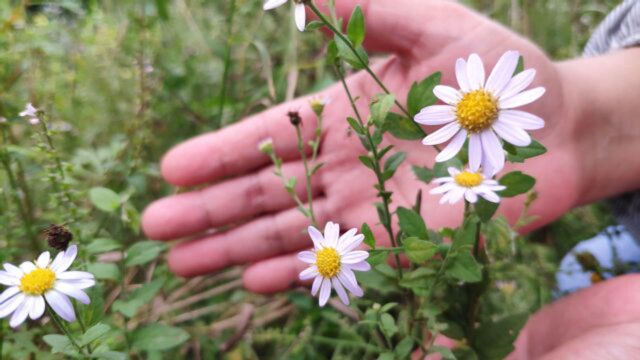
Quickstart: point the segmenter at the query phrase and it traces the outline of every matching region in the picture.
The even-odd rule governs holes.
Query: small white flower
[[[331,100],[329,97],[325,96],[314,96],[309,100],[309,104],[313,111],[319,116],[323,113],[325,107],[329,104],[330,104]]]
[[[526,130],[536,130],[544,127],[544,120],[535,115],[512,109],[537,101],[545,92],[545,88],[539,87],[524,91],[532,82],[537,72],[532,68],[513,76],[520,56],[517,51],[507,51],[499,60],[486,81],[483,62],[477,54],[472,54],[467,61],[461,58],[457,60],[455,69],[459,90],[446,86],[439,85],[434,88],[434,94],[448,105],[435,105],[424,108],[415,117],[416,122],[426,125],[446,125],[423,139],[424,145],[435,145],[443,143],[451,139],[449,143],[436,157],[436,162],[444,162],[454,157],[460,150],[469,136],[469,162],[471,170],[476,171],[481,167],[494,175],[504,167],[505,156],[500,139],[517,146],[528,146],[532,140]]]
[[[306,25],[306,12],[304,3],[300,0],[292,0],[295,4],[294,16],[296,25],[299,31],[304,32]],[[278,7],[288,2],[290,0],[267,0],[263,6],[263,10],[270,10]]]
[[[273,151],[274,146],[272,137],[268,137],[258,143],[258,150],[265,154],[270,155]]]
[[[430,194],[444,194],[440,200],[440,204],[448,203],[452,205],[464,197],[469,203],[476,203],[479,195],[488,201],[496,203],[500,203],[500,198],[495,192],[503,190],[507,187],[500,184],[495,180],[485,178],[482,173],[469,170],[461,171],[453,167],[449,167],[448,171],[451,176],[434,179],[433,182],[441,185],[431,190]]]
[[[72,297],[85,304],[90,304],[90,299],[82,289],[88,288],[95,285],[94,277],[91,273],[80,271],[66,271],[77,256],[77,245],[72,245],[65,251],[59,253],[51,263],[49,252],[43,252],[35,262],[24,262],[18,267],[7,263],[3,266],[6,271],[0,271],[0,284],[9,286],[0,296],[0,318],[4,318],[13,313],[10,322],[10,327],[17,327],[29,317],[34,320],[39,318],[44,314],[46,303],[66,321],[73,322],[76,318],[73,306],[68,296]]]
[[[319,292],[319,305],[324,306],[329,299],[332,286],[343,303],[349,305],[349,299],[345,288],[358,298],[364,294],[357,282],[354,271],[367,271],[372,269],[366,260],[370,254],[366,251],[354,250],[364,241],[364,235],[358,234],[356,228],[351,229],[341,236],[339,225],[328,221],[325,227],[324,236],[319,230],[312,226],[307,229],[314,244],[314,249],[310,251],[303,251],[298,254],[298,258],[302,261],[309,264],[309,267],[300,273],[299,278],[303,280],[314,279],[311,292],[314,297]]]
[[[38,109],[33,106],[32,103],[28,103],[23,111],[19,113],[19,116],[24,117],[37,117],[37,115]]]

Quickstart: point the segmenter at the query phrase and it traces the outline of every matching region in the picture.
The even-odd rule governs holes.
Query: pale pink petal
[[[303,281],[308,280],[319,275],[317,267],[315,265],[309,267],[302,271],[299,275],[299,279]]]
[[[476,90],[481,88],[484,86],[485,78],[485,72],[483,63],[481,59],[476,53],[471,54],[467,62],[467,76],[469,81],[469,85],[471,90]]]
[[[480,168],[482,157],[482,148],[481,139],[479,134],[474,133],[470,135],[468,154],[469,158],[469,166],[472,171],[476,171]]]
[[[546,90],[542,86],[537,88],[531,89],[520,93],[511,97],[505,99],[501,98],[499,101],[499,109],[509,109],[518,107],[526,105],[531,103],[537,100],[544,94]]]
[[[425,125],[441,125],[449,123],[455,121],[456,118],[455,113],[455,108],[451,106],[447,105],[435,105],[423,108],[415,117],[414,120],[418,123]]]
[[[505,88],[512,78],[518,63],[519,57],[520,56],[518,51],[508,51],[504,54],[503,54],[496,64],[488,78],[485,87],[485,89],[494,94],[498,94]]]
[[[490,129],[484,131],[480,134],[482,143],[483,153],[483,158],[487,159],[493,171],[498,172],[504,167],[505,157],[504,151],[501,144],[495,133]]]
[[[434,195],[444,193],[449,191],[458,186],[458,185],[452,182],[450,182],[442,185],[431,190],[429,193]]]
[[[308,232],[314,244],[315,249],[320,249],[324,244],[324,238],[322,234],[319,230],[312,226],[308,226]]]
[[[527,112],[516,110],[502,110],[499,114],[499,120],[509,124],[517,126],[525,130],[537,130],[543,128],[545,125],[545,121],[541,118],[535,115],[531,114]]]
[[[63,282],[56,282],[54,289],[58,291],[79,301],[84,304],[90,304],[90,299],[87,294],[83,291],[67,283]]]
[[[263,10],[270,10],[278,7],[286,3],[289,0],[267,0],[264,4],[263,6]]]
[[[344,288],[340,282],[337,278],[333,278],[331,281],[332,285],[340,299],[345,305],[349,305],[349,298]]]
[[[360,234],[357,235],[352,237],[349,242],[344,245],[343,246],[341,250],[343,252],[347,252],[351,251],[356,248],[362,243],[364,239],[364,235]]]
[[[465,199],[470,203],[476,203],[478,199],[477,195],[476,194],[473,190],[469,189],[465,191]]]
[[[50,254],[47,250],[40,255],[36,261],[36,265],[40,268],[46,268],[49,264],[50,258]]]
[[[43,297],[41,296],[37,296],[33,301],[33,303],[31,309],[29,313],[29,317],[33,320],[39,319],[44,313],[45,309],[45,301]]]
[[[306,24],[306,14],[305,5],[303,4],[297,4],[295,7],[295,13],[294,17],[295,21],[297,27],[300,32],[304,32]]]
[[[17,286],[12,286],[4,290],[0,296],[0,304],[4,303],[6,301],[14,296],[20,292],[19,287]]]
[[[298,254],[298,259],[303,262],[311,264],[315,263],[316,259],[316,255],[315,252],[309,251],[303,251],[299,253]]]
[[[47,302],[52,309],[65,320],[69,322],[75,322],[76,318],[72,303],[67,296],[55,290],[51,290],[45,293],[45,298]]]
[[[343,285],[356,297],[360,297],[364,294],[362,289],[358,285],[355,275],[351,269],[347,267],[343,267],[338,274],[338,278]]]
[[[12,328],[16,327],[23,323],[26,319],[33,305],[34,301],[34,297],[28,296],[17,308],[13,313],[9,323]]]
[[[450,105],[455,105],[462,99],[462,94],[457,90],[451,87],[442,85],[438,85],[434,88],[433,92],[436,97],[442,101]]]
[[[17,277],[12,274],[9,273],[4,271],[0,271],[0,284],[7,286],[19,285],[21,279]]]
[[[25,301],[26,297],[23,293],[19,293],[0,304],[0,318],[4,318],[16,310],[20,304]]]
[[[316,296],[317,293],[324,279],[322,276],[319,276],[315,278],[312,284],[311,291],[312,296]]]
[[[501,99],[510,97],[517,94],[522,91],[530,85],[533,81],[535,77],[536,73],[536,69],[528,69],[516,75],[512,78],[504,89],[499,93],[494,95]]]
[[[326,304],[329,299],[331,292],[331,282],[329,279],[325,279],[322,283],[321,285],[319,297],[319,305],[322,307]]]
[[[353,251],[346,254],[341,257],[341,263],[346,264],[355,264],[355,263],[363,261],[369,257],[369,253],[367,251],[357,250]]]
[[[465,93],[471,91],[467,74],[467,65],[466,61],[462,58],[458,58],[455,65],[455,70],[457,81],[461,91]]]
[[[358,271],[367,271],[371,270],[371,266],[368,262],[364,261],[359,263],[353,264],[343,265],[346,267],[350,268],[351,270]]]
[[[335,248],[337,246],[337,242],[339,237],[340,228],[339,225],[332,222],[328,222],[325,226],[324,233],[324,240],[325,238],[324,246]]]
[[[448,124],[436,131],[424,138],[422,142],[425,145],[435,145],[443,143],[447,141],[453,137],[460,129],[460,125],[456,122],[453,122]]]
[[[465,129],[461,129],[453,138],[447,146],[436,156],[435,161],[438,162],[443,162],[449,160],[457,155],[463,146],[465,142],[467,137],[467,133]]]
[[[531,138],[527,132],[516,126],[511,125],[502,121],[498,120],[492,126],[497,135],[506,141],[516,146],[522,146],[520,147],[528,146],[531,142]]]

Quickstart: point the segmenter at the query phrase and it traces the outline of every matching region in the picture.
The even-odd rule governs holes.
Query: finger
[[[434,35],[434,37],[426,40],[440,43],[446,37],[451,41],[455,34],[459,34],[470,26],[464,21],[474,14],[466,8],[448,1],[420,0],[400,0],[390,1],[368,0],[340,0],[335,3],[338,18],[344,19],[345,27],[355,7],[360,6],[365,17],[366,33],[365,46],[372,51],[386,51],[404,55],[418,54],[425,50],[419,48],[425,39],[425,35]],[[327,1],[322,1],[319,8],[323,13],[328,14]],[[450,21],[454,18],[458,21]]]
[[[265,165],[269,162],[269,157],[258,150],[258,143],[272,137],[276,153],[285,160],[290,160],[299,158],[295,128],[291,124],[287,115],[288,111],[298,111],[303,121],[302,135],[305,140],[311,139],[314,133],[316,119],[308,103],[309,97],[298,99],[278,106],[215,132],[202,135],[189,140],[174,147],[165,156],[162,161],[161,168],[163,176],[168,182],[180,186],[189,186],[214,181],[221,178],[238,175]]]
[[[274,174],[275,167],[271,166],[264,169],[257,173],[225,181],[197,191],[175,195],[156,201],[147,207],[142,217],[142,226],[145,233],[148,237],[158,240],[169,240],[193,235],[212,228],[223,226],[262,214],[283,210],[292,207],[295,203],[285,189],[281,179]],[[285,163],[282,168],[283,173],[286,178],[294,177],[298,179],[295,189],[298,196],[303,201],[307,201],[307,195],[305,183],[305,170],[302,162],[298,161],[290,163]],[[312,194],[317,195],[322,191],[318,181],[312,181]]]
[[[640,303],[640,275],[625,275],[599,284],[570,295],[547,306],[531,317],[516,341],[516,351],[513,358],[538,358],[544,354],[580,335],[599,328],[623,323],[640,322],[640,308],[627,305]]]
[[[289,254],[261,261],[250,266],[243,272],[243,282],[246,289],[255,293],[268,294],[284,291],[302,283],[297,276],[309,265],[302,262],[298,259],[296,254]]]
[[[310,221],[294,208],[276,214],[264,216],[260,218],[226,232],[211,235],[182,243],[171,249],[168,258],[170,268],[179,275],[189,277],[216,271],[225,267],[253,262],[279,255],[296,251],[312,245],[311,240],[305,231]],[[327,214],[325,199],[314,200],[314,210],[319,223],[324,224],[325,214]]]

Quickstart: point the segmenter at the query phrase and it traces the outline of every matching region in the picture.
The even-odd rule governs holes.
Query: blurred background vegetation
[[[0,116],[8,121],[0,125],[3,131],[0,206],[0,260],[17,262],[45,248],[38,233],[50,223],[68,223],[79,241],[91,245],[84,256],[88,266],[103,281],[93,298],[103,295],[108,317],[102,320],[114,329],[162,320],[187,330],[191,339],[172,350],[178,354],[195,358],[216,358],[221,350],[232,358],[257,358],[259,354],[276,354],[300,358],[315,358],[304,346],[303,336],[312,322],[316,333],[330,336],[342,323],[335,313],[315,309],[308,298],[295,292],[268,298],[246,294],[240,287],[238,268],[218,275],[186,281],[172,276],[160,258],[128,266],[117,265],[119,252],[145,239],[139,230],[139,212],[152,200],[175,191],[160,179],[157,161],[169,147],[196,134],[211,131],[294,96],[315,91],[335,81],[326,69],[319,35],[302,35],[296,32],[286,10],[264,13],[259,0],[102,0],[0,1]],[[618,2],[609,0],[467,0],[468,5],[534,40],[556,60],[578,56],[594,28]],[[536,243],[545,244],[545,267],[554,268],[557,259],[578,241],[590,237],[612,221],[605,207],[596,205],[578,209],[533,236]],[[8,348],[16,358],[27,358],[31,353],[46,358],[49,349],[38,337],[44,331],[34,325],[27,331],[8,335]],[[17,115],[29,101],[47,112],[56,150],[47,148],[31,125]],[[153,279],[161,279],[161,285],[151,289],[130,316],[109,307],[123,288],[123,299],[137,300],[135,291]],[[51,160],[60,157],[67,173],[60,196],[51,190]],[[118,198],[112,209],[89,195],[98,187],[110,189]],[[253,317],[252,334],[235,347],[239,324],[244,324],[243,317]],[[161,353],[134,343],[132,352],[161,359]],[[111,246],[101,247],[92,242],[96,238],[108,240]],[[150,245],[144,249],[158,255],[164,248]],[[117,350],[125,347],[114,339],[112,347]],[[301,311],[310,314],[305,317],[295,316]]]

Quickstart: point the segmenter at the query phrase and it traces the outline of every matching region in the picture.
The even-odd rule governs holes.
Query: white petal
[[[470,135],[468,152],[469,160],[469,166],[472,171],[476,171],[480,168],[482,157],[482,146],[481,139],[479,134],[474,133]]]
[[[453,137],[460,129],[460,125],[456,122],[453,122],[448,124],[436,131],[424,138],[422,142],[425,145],[435,145],[443,143],[447,141]]]
[[[61,272],[66,271],[75,259],[77,255],[77,246],[72,244],[67,250],[62,253],[62,257],[58,254],[49,268],[57,273]]]
[[[461,171],[458,169],[452,166],[451,166],[447,168],[448,173],[450,174],[452,178],[451,178],[452,182],[454,180],[453,177],[457,176]]]
[[[75,313],[71,302],[67,296],[55,290],[49,290],[45,295],[46,300],[53,310],[65,320],[69,322],[74,322],[76,319]]]
[[[12,264],[6,263],[4,263],[3,266],[6,271],[10,274],[16,277],[20,278],[24,275],[23,271],[19,268]]]
[[[335,248],[337,244],[337,241],[339,237],[339,232],[340,230],[339,225],[332,222],[328,222],[325,226],[324,233],[324,238],[325,240],[323,245],[329,247],[331,247]]]
[[[343,285],[354,295],[358,297],[363,296],[363,290],[358,286],[357,281],[355,275],[352,270],[348,267],[343,267],[338,274],[338,278]]]
[[[25,301],[26,297],[23,293],[19,293],[18,294],[12,297],[8,300],[0,304],[0,318],[3,318],[7,316],[16,310],[17,307],[24,301]]]
[[[311,264],[315,263],[316,259],[316,255],[314,252],[310,251],[303,251],[299,253],[298,254],[298,259],[303,262]]]
[[[345,305],[349,305],[349,298],[344,288],[340,282],[337,278],[335,278],[331,280],[333,287],[341,300]]]
[[[469,189],[465,191],[465,199],[470,203],[476,203],[478,199],[477,195],[473,190]]]
[[[496,64],[486,82],[485,89],[494,94],[498,94],[505,88],[512,78],[518,63],[519,57],[520,56],[518,51],[508,51],[504,54],[503,54]]]
[[[67,271],[56,274],[57,279],[68,280],[94,279],[94,275],[92,273],[81,271]]]
[[[26,274],[36,269],[36,265],[34,263],[27,261],[25,262],[24,262],[19,266],[22,271]]]
[[[479,195],[488,201],[495,203],[499,203],[500,202],[500,198],[497,194],[492,191],[482,191]]]
[[[45,301],[43,297],[42,296],[38,296],[34,298],[34,300],[31,309],[29,313],[29,317],[33,320],[39,319],[44,313],[45,309]]]
[[[4,290],[0,296],[0,304],[4,303],[6,301],[14,296],[20,292],[19,287],[17,286],[12,286]]]
[[[467,76],[469,81],[469,85],[471,90],[476,90],[481,88],[484,86],[485,78],[485,74],[484,67],[483,63],[481,59],[476,53],[470,55],[467,64]]]
[[[451,87],[442,85],[438,85],[434,88],[433,92],[435,96],[444,102],[450,105],[455,105],[462,99],[462,94],[457,90]]]
[[[357,232],[357,228],[352,228],[340,236],[337,242],[337,246],[336,249],[337,249],[339,253],[343,253],[345,251],[343,250],[345,246],[349,245],[353,237],[356,233]]]
[[[465,193],[466,189],[461,187],[458,187],[449,192],[443,196],[443,199],[441,199],[441,203],[445,201],[449,203],[450,204],[454,204],[458,202],[458,201],[462,199]]]
[[[543,128],[545,125],[545,121],[541,118],[535,115],[531,114],[527,112],[516,110],[502,110],[499,114],[499,120],[510,124],[515,125],[525,130],[537,130]]]
[[[527,69],[513,77],[506,86],[499,94],[494,94],[500,98],[507,98],[512,96],[520,92],[529,86],[533,81],[535,77],[536,71],[535,69]]]
[[[267,0],[264,4],[263,6],[263,10],[270,10],[278,7],[286,3],[289,0]]]
[[[435,161],[438,162],[443,162],[449,160],[457,155],[460,150],[463,146],[467,137],[467,133],[465,129],[461,129],[453,138],[447,146],[436,156]]]
[[[0,271],[0,284],[7,286],[19,285],[20,281],[20,279],[12,274],[9,273],[4,271]]]
[[[69,284],[79,289],[83,289],[94,286],[95,284],[95,280],[91,279],[80,279],[76,280],[57,280],[56,283],[60,282],[64,282]]]
[[[317,267],[315,265],[309,267],[302,271],[299,275],[299,279],[305,281],[303,280],[308,280],[319,275]]]
[[[40,255],[36,261],[36,265],[40,268],[46,268],[49,264],[50,258],[50,254],[47,250]]]
[[[500,142],[497,137],[491,129],[489,129],[484,131],[480,134],[482,143],[483,153],[483,158],[487,159],[492,170],[495,173],[499,172],[504,167],[505,157],[504,151]]]
[[[341,251],[343,252],[347,252],[351,251],[356,248],[362,243],[364,239],[364,235],[360,234],[358,234],[350,239],[349,242],[345,243],[342,248]]]
[[[369,257],[369,253],[367,251],[357,250],[353,251],[346,254],[341,257],[341,263],[346,264],[352,264],[360,262],[365,260]]]
[[[319,297],[319,305],[322,307],[326,304],[330,296],[331,290],[331,282],[329,279],[325,279],[322,283],[321,285]]]
[[[458,84],[462,92],[469,92],[471,89],[468,78],[467,73],[467,65],[466,61],[462,58],[458,58],[455,65],[455,71]]]
[[[319,249],[323,246],[324,242],[324,238],[322,234],[319,230],[312,226],[308,226],[308,232],[314,244],[315,249]]]
[[[54,289],[79,301],[84,304],[90,304],[90,299],[86,293],[70,284],[65,282],[56,282]]]
[[[456,120],[455,113],[455,108],[451,106],[447,105],[434,105],[423,108],[415,117],[414,120],[418,123],[425,125],[441,125],[449,123]]]
[[[368,262],[364,261],[362,261],[362,262],[354,264],[343,265],[346,267],[350,268],[351,270],[358,271],[367,271],[371,270],[371,266]]]
[[[303,4],[297,4],[295,7],[295,12],[294,16],[296,25],[298,29],[300,32],[304,32],[306,24],[306,14],[305,5]]]
[[[440,186],[431,190],[429,193],[432,194],[439,194],[447,192],[459,186],[455,183],[451,182],[452,183],[447,183]]]
[[[25,299],[15,311],[14,311],[9,323],[12,328],[16,327],[23,323],[26,319],[34,303],[34,297],[29,296],[25,298]]]
[[[322,276],[317,276],[314,280],[312,285],[311,292],[312,296],[316,296],[317,293],[324,279]]]
[[[494,130],[501,138],[510,143],[516,146],[522,146],[520,147],[528,146],[531,142],[531,138],[525,131],[518,127],[499,120],[492,125]]]
[[[454,177],[448,176],[450,177],[444,177],[433,179],[432,182],[436,184],[439,184],[452,182],[456,181],[452,178]]]
[[[509,109],[529,104],[537,100],[544,94],[546,90],[542,86],[537,88],[531,89],[505,99],[501,98],[499,101],[499,109]]]

